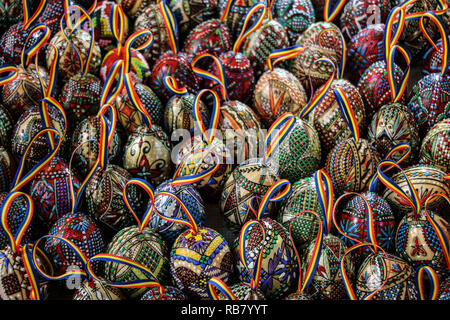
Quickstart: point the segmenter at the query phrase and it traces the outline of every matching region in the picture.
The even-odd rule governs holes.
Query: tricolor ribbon
[[[35,300],[40,300],[42,297],[42,293],[39,285],[39,281],[35,272],[35,267],[30,260],[30,256],[28,251],[29,245],[22,246],[22,240],[32,220],[34,209],[34,205],[30,196],[22,192],[14,191],[8,194],[1,204],[0,211],[1,209],[1,225],[7,237],[10,247],[15,255],[21,255],[27,277],[27,278],[31,286],[31,294],[30,299]],[[25,200],[25,215],[17,231],[13,234],[8,225],[8,214],[11,207],[18,197],[23,197]],[[45,261],[51,272],[53,271],[47,258]]]
[[[13,180],[11,191],[18,191],[27,184],[54,158],[59,150],[62,141],[61,134],[59,131],[53,128],[44,128],[35,135],[28,144],[22,157],[19,163],[15,176]],[[27,158],[29,152],[33,143],[34,143],[41,135],[51,133],[57,136],[57,143],[44,158],[39,161],[31,170],[24,175],[25,165]]]
[[[338,71],[337,74],[338,79],[344,78],[343,77],[346,64],[347,52],[346,42],[340,30],[335,27],[329,27],[331,28],[326,28],[322,30],[319,34],[318,39],[319,43],[322,47],[322,36],[328,32],[332,31],[337,34],[340,40],[341,46],[341,57],[339,63],[336,70]],[[310,67],[309,71],[312,68]],[[312,89],[312,84],[311,87]]]
[[[448,270],[450,271],[450,249],[449,240],[446,235],[446,234],[429,213],[427,209],[428,205],[433,198],[440,197],[444,198],[450,206],[450,198],[446,195],[442,193],[437,193],[427,198],[424,205],[424,212],[427,219],[429,223],[430,223],[436,234],[444,254],[444,258],[446,262]]]
[[[175,200],[184,212],[188,218],[188,220],[182,219],[181,218],[169,217],[165,216],[161,213],[154,207],[153,210],[160,218],[170,222],[177,223],[181,224],[188,227],[195,236],[199,231],[199,228],[192,215],[189,210],[180,198],[174,194],[173,193],[164,191],[165,192],[160,192],[156,195],[155,200],[155,202],[157,198],[161,196],[168,196]],[[143,183],[148,183],[145,181],[143,181]]]
[[[108,152],[109,146],[113,139],[117,122],[117,112],[115,108],[108,104],[102,106],[97,115],[100,121],[100,133],[99,156],[99,164],[100,168],[105,169],[107,165],[108,161]],[[109,110],[109,120],[107,119],[105,114]]]
[[[0,74],[7,74],[5,75],[0,77],[0,86],[6,85],[7,84],[17,79],[18,75],[18,70],[16,66],[11,64],[6,64],[2,66],[0,66]]]
[[[449,61],[448,44],[448,33],[444,23],[440,17],[435,13],[431,11],[427,11],[420,19],[420,28],[422,32],[429,42],[430,42],[437,52],[440,52],[435,42],[430,35],[426,29],[424,22],[424,18],[428,18],[434,23],[440,34],[442,43],[442,50],[441,54],[442,58],[442,63],[441,74],[443,75],[447,74]]]
[[[276,64],[282,61],[294,58],[304,52],[304,48],[300,45],[296,45],[289,47],[275,50],[270,53],[267,59],[266,65],[267,65],[268,70],[273,71],[274,68]]]
[[[350,102],[348,99],[347,95],[342,87],[335,87],[333,91],[340,111],[347,125],[350,130],[355,141],[358,142],[360,137],[359,126],[354,112]]]
[[[311,97],[309,101],[303,109],[299,113],[299,117],[302,119],[306,118],[320,103],[327,93],[336,77],[336,73],[337,69],[336,64],[332,59],[326,58],[322,58],[316,60],[310,65],[308,73],[309,81],[311,89]],[[324,62],[328,63],[332,66],[333,70],[332,74],[317,94],[314,94],[314,90],[310,74],[310,71],[313,65],[320,62]]]
[[[399,40],[405,24],[406,8],[397,6],[391,10],[388,16],[386,21],[386,25],[384,35],[384,43],[385,61],[388,61],[388,57],[391,51],[391,48],[397,44]]]
[[[304,291],[310,284],[317,269],[320,260],[323,241],[323,225],[326,223],[322,221],[321,215],[313,211],[309,210],[304,210],[294,216],[289,225],[289,235],[299,266],[299,277],[297,289],[297,293],[305,292]],[[315,216],[318,220],[318,230],[313,249],[311,254],[311,258],[306,270],[305,275],[303,280],[301,262],[299,254],[292,236],[292,227],[293,223],[298,216],[303,214],[311,214]]]
[[[267,133],[265,143],[266,149],[265,156],[265,160],[268,160],[275,152],[279,147],[284,140],[286,139],[293,128],[297,120],[295,116],[289,112],[282,115],[272,124]]]
[[[400,153],[397,160],[394,161],[398,164],[402,163],[405,159],[409,157],[411,153],[411,147],[408,143],[404,142],[401,142],[394,146],[388,153],[383,160],[395,160],[391,158],[394,156],[392,155]],[[376,192],[377,185],[378,179],[378,173],[376,173],[373,177],[370,184],[369,191],[374,192]],[[394,168],[394,166],[390,166],[385,169],[384,170],[385,173]]]
[[[421,266],[416,272],[415,278],[416,284],[419,294],[420,300],[438,300],[439,294],[439,280],[437,275],[435,271],[429,266]],[[428,299],[424,293],[426,292],[424,284],[424,277],[425,273],[428,277],[429,282],[430,286]]]
[[[215,82],[220,86],[220,90],[222,94],[224,101],[228,101],[229,99],[227,89],[227,84],[224,69],[221,61],[216,57],[208,53],[204,53],[197,56],[192,60],[191,64],[193,72],[197,75],[203,78],[211,80]],[[211,72],[202,69],[197,66],[199,62],[206,58],[212,59],[215,66],[218,71],[219,75],[217,76]]]
[[[80,64],[80,70],[83,77],[89,72],[89,68],[90,64],[93,54],[93,50],[95,42],[93,24],[91,19],[88,13],[81,7],[77,5],[72,5],[67,9],[62,18],[60,22],[60,27],[63,33],[65,39],[71,46]],[[90,30],[91,30],[90,34],[88,51],[87,52],[86,61],[82,60],[82,55],[79,49],[74,45],[70,39],[74,32],[82,25],[78,22],[73,28],[66,28],[65,23],[67,21],[70,19],[70,8],[74,8],[80,11],[83,15],[78,20],[87,19],[91,27]],[[69,14],[69,19],[64,18]],[[67,34],[67,30],[71,30],[69,34]]]
[[[217,289],[224,295],[226,299],[231,300],[238,300],[238,299],[226,284],[221,280],[217,277],[213,277],[208,281],[207,286],[207,292],[210,299],[211,300],[221,300],[216,290]]]
[[[238,249],[239,247],[239,254],[240,260],[246,270],[251,276],[250,286],[252,290],[256,290],[260,283],[262,272],[262,263],[264,255],[264,243],[261,244],[261,248],[254,266],[253,270],[250,270],[248,263],[248,254],[245,246],[245,242],[248,238],[248,234],[250,230],[254,227],[259,227],[262,233],[261,238],[263,242],[264,242],[266,236],[266,232],[263,225],[259,221],[255,220],[250,220],[244,224],[240,232]]]
[[[90,278],[109,286],[125,289],[145,288],[158,287],[160,291],[160,295],[163,295],[164,289],[152,272],[149,268],[131,259],[115,255],[103,253],[102,254],[98,254],[88,260],[86,266],[86,271]],[[92,264],[94,262],[107,262],[125,265],[138,270],[140,274],[143,278],[129,281],[121,282],[112,282],[106,281],[98,277],[95,273]]]
[[[259,205],[258,210],[255,210],[255,200],[260,196],[255,196],[249,200],[249,208],[255,215],[256,220],[259,221],[263,217],[270,202],[278,202],[283,200],[290,194],[292,190],[292,186],[288,179],[281,179],[272,185],[267,191],[262,198],[261,202]]]
[[[416,190],[407,176],[399,165],[395,161],[389,160],[384,160],[379,163],[377,171],[377,177],[386,187],[392,191],[398,196],[407,204],[412,208],[415,215],[419,214],[421,207],[421,201],[418,194]],[[386,167],[390,168],[394,167],[400,170],[402,174],[405,179],[408,189],[410,193],[410,196],[396,183],[389,178],[385,173],[384,168]]]
[[[325,170],[322,169],[315,172],[313,176],[314,177],[315,187],[321,209],[324,215],[323,224],[324,224],[323,229],[325,230],[325,234],[329,234],[331,231],[331,227],[333,211],[334,191],[332,181],[329,175]]]
[[[386,258],[387,262],[386,275],[384,280],[382,284],[376,289],[361,299],[362,300],[371,300],[378,292],[382,290],[386,284],[390,274],[391,265],[388,254],[383,250],[383,248],[373,243],[357,243],[346,251],[343,256],[340,263],[340,270],[346,291],[348,295],[351,300],[358,300],[352,286],[351,280],[348,276],[345,270],[345,265],[346,259],[345,259],[348,254],[355,250],[363,247],[368,246],[372,247],[372,251],[380,250]],[[377,255],[376,259],[380,258]],[[380,271],[383,272],[383,270]]]
[[[338,0],[334,6],[333,8],[331,4],[332,0],[325,0],[324,8],[323,13],[323,17],[324,21],[329,22],[333,21],[340,12],[346,3],[346,0]]]
[[[373,209],[366,198],[362,195],[358,193],[354,192],[349,192],[340,196],[336,201],[334,205],[333,210],[332,217],[334,225],[340,234],[354,243],[358,244],[363,243],[361,240],[352,237],[342,230],[337,222],[336,218],[336,214],[339,203],[345,198],[351,196],[355,196],[361,198],[366,208],[366,217],[367,239],[368,242],[374,245],[371,249],[375,254],[377,246],[378,248],[378,243],[376,237],[376,233],[374,219]]]
[[[214,140],[217,129],[219,123],[220,111],[220,100],[216,92],[212,90],[206,89],[202,89],[204,90],[199,91],[196,96],[194,101],[193,108],[193,114],[196,126],[201,131],[202,137],[206,144],[211,145]],[[207,93],[212,94],[213,98],[213,107],[211,113],[211,117],[209,125],[209,130],[207,130],[202,120],[200,107],[201,97]]]
[[[177,28],[177,22],[175,17],[166,0],[160,0],[158,3],[161,15],[162,15],[169,39],[170,46],[174,55],[178,54],[179,48],[178,50]]]
[[[51,30],[44,24],[38,24],[31,30],[25,42],[25,44],[21,53],[21,63],[24,69],[28,67],[33,56],[37,55],[37,54],[44,45],[50,38],[51,34]],[[34,38],[38,33],[43,33],[39,35],[39,39],[37,42],[33,39],[34,44],[27,48],[27,44],[29,43],[30,39]],[[59,59],[59,54],[58,57]]]
[[[22,30],[27,30],[39,17],[45,8],[47,1],[43,0],[40,0],[40,1],[34,13],[30,10],[32,10],[28,0],[22,0],[23,16],[23,23]]]
[[[75,28],[80,25],[81,25],[85,22],[87,18],[84,15],[81,17],[73,24],[71,19],[66,19],[66,23],[68,24],[71,29]],[[87,11],[90,17],[91,16],[97,6],[97,0],[94,0],[91,5]],[[66,12],[72,5],[72,1],[70,0],[64,0],[64,12]]]
[[[175,95],[186,95],[188,94],[188,90],[183,86],[184,87],[179,87],[175,79],[171,76],[166,76],[163,81],[164,81],[164,84],[169,91],[171,93]]]
[[[142,179],[135,178],[129,180],[125,185],[122,191],[123,193],[123,198],[125,203],[127,207],[130,211],[138,224],[139,231],[142,231],[148,224],[151,218],[153,211],[155,200],[154,193],[153,189],[149,183]],[[130,185],[134,185],[140,187],[145,191],[149,197],[150,201],[148,205],[146,210],[141,219],[137,215],[131,204],[129,199],[127,190]]]
[[[244,19],[243,27],[233,47],[234,54],[238,53],[241,46],[244,42],[246,38],[247,38],[262,25],[263,21],[266,16],[267,10],[267,6],[261,2],[257,2],[250,8],[246,15]],[[253,15],[260,10],[262,11],[254,23],[247,29],[248,25],[252,19]]]
[[[220,20],[223,23],[225,23],[227,19],[232,6],[234,2],[234,0],[227,0],[226,5],[224,9],[224,10],[221,15]]]
[[[124,84],[123,77],[123,73],[124,63],[122,59],[115,61],[106,78],[103,86],[101,95],[100,100],[100,105],[110,104],[114,103],[115,100],[122,90]],[[118,80],[115,87],[114,86],[116,76],[118,76]]]
[[[393,46],[388,56],[387,65],[387,76],[390,88],[391,94],[391,98],[394,103],[398,102],[403,96],[407,86],[409,78],[410,72],[411,54],[405,46],[397,44],[398,45]],[[402,77],[398,87],[395,77],[395,64],[394,60],[396,51],[400,53],[404,58],[406,62],[406,67],[402,75]]]
[[[124,41],[125,29],[125,17],[123,9],[121,5],[115,4],[112,8],[109,19],[110,19],[111,29],[114,37],[117,41],[117,55],[121,57],[121,52],[124,44],[123,39]]]
[[[437,0],[437,4],[440,8],[441,9],[430,10],[433,12],[437,15],[442,15],[446,13],[448,9],[448,3],[444,0]],[[406,15],[406,21],[414,20],[416,19],[420,19],[423,14],[427,12],[424,11],[420,11],[422,12],[414,12]],[[418,0],[406,0],[406,1],[400,4],[399,6],[401,7],[405,7],[405,8],[410,5],[415,3]]]

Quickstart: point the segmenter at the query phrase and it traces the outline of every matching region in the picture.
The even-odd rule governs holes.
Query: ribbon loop
[[[217,289],[229,300],[238,300],[238,299],[230,289],[223,281],[216,277],[213,277],[208,281],[207,286],[207,292],[210,299],[211,300],[220,300],[216,290]]]
[[[427,300],[425,296],[425,291],[423,278],[425,273],[427,274],[430,285],[428,300],[434,300],[438,300],[439,294],[439,280],[437,275],[435,271],[429,266],[422,266],[417,270],[415,278],[417,289],[418,287],[419,296],[420,300]]]
[[[114,4],[110,13],[109,20],[110,20],[111,28],[114,37],[117,41],[117,47],[118,45],[117,52],[118,56],[120,56],[123,44],[124,37],[125,33],[125,17],[124,12],[122,6],[118,4]]]
[[[406,89],[409,78],[410,71],[411,55],[406,47],[398,44],[392,47],[388,56],[387,65],[387,76],[391,91],[391,98],[394,103],[399,101],[403,95]],[[406,62],[406,67],[404,71],[400,83],[399,88],[395,79],[395,64],[394,59],[397,49],[404,58]]]
[[[163,196],[168,196],[174,199],[180,206],[188,218],[188,220],[183,219],[179,218],[169,217],[165,216],[161,213],[154,207],[153,210],[160,218],[170,222],[179,223],[188,227],[194,234],[198,234],[199,229],[192,215],[189,210],[178,196],[170,192],[159,192],[155,198],[155,202],[158,197]]]
[[[267,133],[265,144],[266,148],[265,157],[266,160],[270,158],[275,152],[283,141],[285,140],[293,128],[297,120],[295,116],[291,113],[286,113],[282,115],[272,124]]]
[[[21,63],[24,69],[28,67],[33,56],[37,54],[44,45],[50,38],[51,34],[51,30],[44,24],[38,24],[31,30],[25,42],[25,44],[21,53]],[[27,49],[27,45],[30,39],[34,38],[38,32],[42,32],[39,38],[39,40]],[[59,61],[59,53],[57,56]]]
[[[309,101],[303,109],[299,113],[299,117],[302,119],[306,118],[320,103],[327,93],[331,86],[331,85],[335,78],[337,69],[336,64],[332,59],[326,58],[316,59],[309,67],[308,76],[309,80],[311,89],[311,97]],[[328,63],[332,66],[333,70],[332,74],[325,84],[322,86],[320,91],[316,94],[314,94],[314,90],[310,73],[313,65],[320,62],[324,62]]]
[[[56,155],[59,150],[60,146],[62,142],[61,133],[57,130],[53,128],[45,128],[38,132],[28,144],[18,166],[12,185],[11,191],[17,191],[19,190],[35,177],[37,173],[51,161]],[[40,136],[48,133],[52,133],[55,135],[57,135],[58,141],[54,148],[51,148],[50,152],[38,163],[23,177],[22,176],[25,169],[25,162],[32,145]]]
[[[125,44],[125,53],[124,62],[125,66],[124,71],[126,73],[130,73],[131,67],[132,51],[139,51],[144,50],[150,47],[153,43],[154,38],[153,35],[150,30],[146,29],[142,29],[144,30],[137,31],[132,34],[127,40]],[[137,47],[138,48],[133,48],[133,45],[135,41],[143,37],[147,37],[144,43]]]
[[[14,253],[18,254],[20,251],[21,243],[27,229],[31,221],[33,215],[34,207],[33,201],[29,195],[25,193],[16,191],[11,191],[6,197],[3,201],[0,208],[1,212],[1,225],[7,236],[9,244]],[[14,235],[8,225],[8,214],[11,207],[18,197],[24,197],[25,201],[25,215],[16,233]]]
[[[71,240],[63,237],[52,235],[45,235],[37,240],[33,246],[33,261],[36,269],[39,274],[43,277],[48,280],[63,280],[73,276],[80,276],[83,278],[88,277],[85,271],[87,262],[88,260],[86,256],[76,244]],[[37,253],[39,244],[45,239],[52,239],[63,242],[75,255],[83,267],[79,270],[71,270],[67,271],[60,275],[56,275],[48,274],[43,270],[40,267],[37,261]]]
[[[60,27],[63,33],[65,39],[71,46],[80,64],[81,75],[84,77],[89,71],[89,67],[93,54],[94,44],[95,44],[93,24],[89,14],[79,5],[71,5],[65,12],[62,19],[61,18]],[[87,52],[86,61],[83,61],[81,52],[73,43],[70,39],[72,34],[78,29],[85,20],[86,18],[91,26],[90,31],[89,47]],[[79,10],[82,14],[74,26],[70,21],[70,35],[66,33],[67,31],[63,23],[71,20],[69,19],[64,19],[68,15],[70,16],[70,10],[73,8]]]
[[[208,89],[203,89],[198,92],[195,98],[193,105],[193,114],[197,128],[199,129],[202,135],[203,140],[210,146],[214,140],[217,129],[219,123],[220,109],[220,100],[216,92],[212,90]],[[202,96],[207,93],[212,94],[213,98],[213,106],[211,114],[211,117],[209,125],[209,130],[207,131],[202,119],[200,107],[200,100]]]
[[[351,281],[347,275],[345,269],[345,259],[347,255],[353,251],[362,247],[368,246],[372,246],[372,251],[379,249],[387,259],[387,265],[386,276],[382,284],[376,289],[372,292],[365,296],[362,300],[371,300],[378,292],[382,290],[386,284],[389,277],[391,266],[390,262],[389,257],[383,248],[373,243],[366,243],[362,242],[364,243],[359,243],[349,248],[344,254],[341,260],[340,267],[341,276],[342,276],[345,288],[350,299],[353,300],[358,300],[351,285]]]
[[[234,0],[227,0],[225,8],[220,18],[220,21],[223,23],[225,23],[227,19],[233,3],[234,3]]]
[[[321,169],[314,173],[314,178],[316,190],[318,197],[319,203],[324,216],[323,222],[324,226],[325,233],[328,234],[331,232],[331,227],[333,211],[334,191],[332,181],[329,175],[325,170]]]
[[[346,0],[338,0],[334,6],[333,8],[332,5],[331,0],[325,0],[324,8],[323,13],[323,17],[324,21],[328,22],[332,22],[340,12],[346,3]]]
[[[257,2],[251,7],[245,17],[242,29],[233,47],[234,54],[238,53],[241,46],[247,37],[248,37],[262,25],[263,21],[266,16],[267,10],[267,6],[261,2]],[[261,9],[261,13],[251,27],[247,31],[247,26],[251,21],[254,14]]]
[[[310,284],[317,269],[321,254],[323,239],[323,225],[321,216],[317,213],[313,211],[309,210],[305,210],[296,214],[291,221],[289,225],[289,236],[293,246],[294,251],[298,261],[299,267],[299,274],[298,287],[297,292],[303,292]],[[306,213],[313,214],[317,218],[319,222],[318,226],[318,230],[313,249],[310,262],[306,270],[305,277],[302,286],[302,270],[300,257],[292,236],[292,227],[293,223],[298,216]]]
[[[336,201],[334,205],[332,218],[334,224],[336,228],[340,234],[354,243],[359,244],[363,243],[362,241],[351,236],[346,233],[342,230],[337,222],[336,217],[336,213],[339,203],[345,198],[351,196],[355,196],[360,197],[363,201],[366,208],[367,216],[366,220],[367,234],[367,238],[368,242],[374,245],[371,249],[375,253],[378,246],[376,235],[375,225],[374,222],[373,209],[366,198],[360,194],[355,192],[349,192],[340,196]]]
[[[261,277],[262,265],[263,256],[264,252],[264,246],[262,242],[261,249],[254,267],[252,273],[247,263],[247,258],[248,256],[247,251],[245,248],[245,240],[249,237],[247,237],[249,230],[255,226],[259,226],[262,232],[262,238],[264,242],[266,234],[264,227],[260,222],[255,220],[252,220],[245,223],[242,228],[240,233],[239,242],[239,252],[240,260],[243,265],[249,274],[252,274],[251,284],[251,288],[255,290],[259,285]]]
[[[441,36],[442,46],[442,65],[441,74],[443,75],[447,74],[449,61],[448,46],[448,34],[447,29],[441,18],[433,11],[427,11],[420,19],[420,28],[426,39],[430,42],[437,52],[441,51],[437,46],[435,41],[432,38],[426,29],[424,22],[424,18],[428,18],[434,23],[438,30]]]
[[[227,102],[229,99],[227,89],[227,84],[224,69],[221,61],[215,56],[208,53],[203,54],[199,55],[194,58],[191,63],[192,69],[195,74],[199,76],[213,81],[219,84],[223,99]],[[214,75],[213,73],[202,69],[196,66],[198,63],[205,58],[211,58],[217,70],[218,70],[219,76]]]
[[[256,212],[256,220],[259,221],[263,216],[266,211],[269,202],[277,202],[281,201],[287,197],[290,193],[292,189],[291,183],[286,179],[279,180],[270,187],[262,198],[261,202],[258,209],[259,210],[255,210],[254,205],[254,200],[261,197],[257,196],[250,199],[249,204],[251,211]]]
[[[116,126],[117,122],[117,111],[111,104],[107,104],[102,106],[97,115],[100,121],[100,134],[99,157],[99,164],[100,168],[106,168],[108,160],[108,152],[109,146],[113,140]],[[108,121],[105,114],[108,110],[110,116]]]
[[[129,180],[126,184],[123,189],[123,198],[126,205],[130,211],[137,222],[138,223],[139,231],[142,231],[148,224],[151,218],[153,211],[155,200],[153,188],[151,186],[147,181],[137,178]],[[132,206],[128,197],[127,188],[131,185],[135,185],[140,187],[146,192],[150,199],[150,201],[144,214],[141,220],[136,213]]]
[[[0,79],[0,86],[6,85],[7,84],[17,79],[18,75],[18,70],[16,66],[11,64],[6,64],[2,66],[0,66],[0,74],[4,74],[7,73],[7,75],[1,76]]]
[[[184,87],[179,87],[175,79],[171,76],[166,76],[164,79],[164,83],[166,87],[172,94],[179,95],[184,95],[188,94],[188,90],[183,86]]]
[[[341,113],[356,142],[359,142],[360,135],[358,123],[354,112],[350,102],[345,92],[342,87],[333,88],[334,94]]]
[[[287,48],[277,49],[271,52],[268,57],[266,64],[269,70],[272,72],[276,64],[282,61],[294,58],[304,52],[304,48],[300,45],[295,45]]]

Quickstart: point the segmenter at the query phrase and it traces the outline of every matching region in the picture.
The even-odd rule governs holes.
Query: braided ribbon
[[[340,266],[340,270],[344,285],[348,295],[351,300],[357,300],[356,294],[355,294],[351,284],[351,281],[348,276],[345,270],[345,259],[348,254],[357,249],[367,246],[371,246],[373,251],[380,249],[386,258],[388,264],[387,269],[387,273],[385,278],[382,284],[375,290],[361,299],[364,300],[371,300],[379,291],[383,290],[383,288],[386,284],[389,277],[391,265],[390,262],[389,257],[383,248],[373,243],[358,243],[348,249],[344,254],[341,260]]]
[[[188,94],[188,90],[183,86],[184,87],[179,87],[175,79],[171,76],[166,76],[163,81],[165,86],[169,91],[171,93],[175,95],[186,95]]]
[[[411,147],[408,143],[404,142],[401,142],[396,145],[389,151],[384,160],[392,160],[392,157],[394,154],[401,153],[400,157],[395,162],[398,164],[402,163],[405,159],[409,157],[411,153]],[[369,191],[374,192],[376,192],[376,190],[378,179],[378,174],[375,174],[372,179],[370,184]],[[384,170],[385,173],[394,168],[394,166],[390,166],[385,169]]]
[[[424,23],[424,19],[427,17],[434,23],[438,30],[441,36],[442,41],[442,66],[441,73],[443,77],[448,71],[449,58],[448,49],[448,33],[444,23],[440,17],[435,13],[431,11],[427,11],[420,19],[420,29],[427,39],[433,46],[437,52],[441,51],[438,48],[435,41],[432,38],[426,29]]]
[[[309,210],[304,210],[294,216],[289,225],[289,234],[293,247],[299,266],[299,277],[297,289],[297,293],[303,292],[310,284],[317,269],[320,260],[323,241],[323,225],[321,216],[317,213],[313,211]],[[302,274],[301,259],[292,236],[292,227],[293,223],[298,216],[305,213],[313,214],[317,218],[319,222],[318,226],[318,230],[310,260],[309,264],[306,270],[305,277],[302,285]]]
[[[239,240],[239,254],[240,260],[247,271],[250,275],[250,269],[247,263],[247,259],[248,255],[247,251],[245,247],[245,241],[247,238],[248,233],[252,227],[256,225],[260,227],[262,232],[262,241],[264,241],[266,234],[264,227],[260,222],[255,220],[252,220],[245,223],[241,230]],[[264,253],[264,245],[262,242],[260,251],[257,260],[253,269],[251,281],[250,286],[252,290],[256,290],[260,283],[262,272],[262,264]]]
[[[375,246],[370,249],[375,253],[378,246],[374,221],[373,209],[365,197],[358,193],[352,192],[348,192],[339,197],[336,201],[334,205],[332,217],[335,226],[339,233],[354,243],[359,244],[363,243],[362,241],[351,236],[346,233],[342,230],[337,222],[336,217],[336,213],[339,203],[345,198],[351,196],[356,196],[362,199],[366,208],[366,213],[367,241]]]
[[[197,56],[192,60],[191,65],[193,70],[195,74],[203,78],[211,80],[219,84],[223,99],[228,102],[229,98],[227,88],[227,84],[224,69],[222,64],[220,60],[215,56],[208,53],[204,53]],[[198,62],[206,58],[211,58],[217,70],[218,70],[219,76],[214,75],[213,73],[202,69],[197,66]]]
[[[177,28],[177,22],[175,17],[166,0],[160,0],[158,3],[161,15],[162,15],[169,39],[170,46],[172,50],[172,51],[175,55],[178,54],[179,48],[178,50]]]
[[[329,234],[331,231],[331,227],[333,211],[334,191],[332,181],[329,175],[325,170],[322,169],[315,172],[313,176],[315,184],[316,192],[318,196],[318,200],[322,211],[324,215],[325,219],[323,219],[325,234]]]
[[[258,210],[255,210],[254,203],[255,199],[260,198],[259,196],[255,196],[249,200],[249,207],[251,211],[255,214],[257,221],[260,221],[266,211],[269,202],[277,202],[281,201],[287,197],[290,193],[292,187],[290,181],[286,179],[279,180],[270,187],[262,198],[261,202],[259,205]],[[277,191],[279,193],[276,195]]]
[[[142,231],[148,224],[151,218],[153,211],[155,200],[153,188],[151,186],[147,181],[138,178],[134,178],[129,180],[126,184],[123,189],[123,198],[126,205],[130,211],[137,222],[138,223],[139,231]],[[128,197],[127,189],[129,185],[136,185],[142,188],[148,195],[150,199],[150,202],[141,220],[139,218],[132,207]]]
[[[294,58],[304,52],[304,48],[300,45],[295,45],[287,48],[277,49],[272,51],[269,55],[266,62],[267,68],[272,72],[276,64],[282,61]]]
[[[412,208],[415,215],[419,214],[421,207],[421,201],[417,192],[411,182],[402,169],[395,161],[391,160],[384,160],[379,163],[376,175],[381,182],[389,189],[399,196],[404,202]],[[399,185],[392,181],[385,173],[383,169],[383,168],[387,167],[389,168],[394,167],[400,170],[407,184],[411,196],[408,196],[405,191],[401,189]]]
[[[442,229],[430,215],[427,209],[428,205],[433,198],[440,197],[444,198],[447,202],[449,204],[450,204],[450,200],[448,196],[444,194],[440,193],[438,193],[431,196],[429,196],[425,202],[424,207],[424,212],[426,216],[427,219],[433,228],[439,240],[444,256],[448,268],[450,271],[450,249],[449,240],[446,235]]]
[[[174,199],[180,206],[185,213],[188,218],[188,220],[182,219],[181,218],[169,217],[162,215],[154,206],[153,210],[160,218],[170,222],[177,223],[181,224],[188,227],[195,236],[199,231],[199,229],[192,215],[188,209],[179,197],[174,194],[173,193],[164,191],[165,192],[160,192],[156,195],[155,200],[155,202],[157,198],[161,196],[168,196]]]
[[[338,0],[332,9],[332,7],[331,0],[325,0],[324,8],[323,13],[323,17],[324,21],[329,22],[333,21],[340,12],[344,6],[346,2],[346,0]]]
[[[32,180],[56,155],[61,145],[62,140],[61,133],[57,130],[53,128],[44,128],[36,134],[28,144],[18,166],[12,185],[11,192],[18,191]],[[51,133],[58,136],[58,142],[43,159],[40,160],[40,162],[33,166],[33,168],[23,176],[25,168],[25,162],[30,151],[32,145],[41,135]]]
[[[242,30],[237,39],[233,47],[233,53],[236,54],[238,53],[241,46],[245,40],[247,38],[262,25],[263,21],[266,16],[267,10],[267,6],[261,2],[257,2],[250,8],[245,17]],[[247,31],[247,26],[250,22],[253,16],[258,10],[262,9],[261,13],[253,24]]]
[[[359,142],[360,135],[358,123],[354,112],[350,102],[348,99],[347,95],[342,87],[337,87],[333,90],[338,105],[341,113],[356,142]]]
[[[102,169],[106,168],[108,160],[108,150],[109,146],[113,139],[117,122],[117,111],[112,105],[108,104],[102,106],[97,115],[100,121],[100,134],[99,157],[99,165]],[[105,114],[109,110],[109,114],[110,116],[108,121]]]
[[[437,275],[435,271],[429,266],[423,266],[418,269],[415,277],[416,285],[418,289],[419,295],[420,300],[438,300],[439,294],[439,280]],[[431,286],[428,299],[427,299],[425,295],[424,280],[424,276],[425,272],[427,274],[430,286]]]
[[[77,5],[71,5],[65,12],[60,22],[60,27],[63,32],[63,35],[65,39],[71,46],[76,55],[78,60],[80,64],[81,75],[84,77],[89,71],[89,67],[93,54],[93,50],[95,42],[94,36],[93,25],[92,21],[88,13],[81,7]],[[91,30],[90,35],[88,53],[85,61],[80,57],[82,56],[80,50],[74,45],[70,39],[72,34],[81,26],[80,19],[87,19],[91,27],[90,30]],[[75,26],[68,28],[70,32],[68,35],[66,32],[65,22],[70,20],[70,8],[74,8],[78,10],[83,14],[78,21]],[[69,19],[66,19],[67,15],[69,15]]]
[[[229,300],[238,300],[238,299],[230,289],[223,281],[216,277],[213,277],[208,281],[207,286],[207,292],[210,299],[211,300],[220,300],[218,294],[216,290],[217,289]]]
[[[0,77],[0,86],[6,85],[7,84],[17,79],[18,75],[18,70],[16,66],[11,64],[6,64],[2,66],[0,66],[0,74],[8,73],[7,74],[7,75]]]
[[[35,10],[33,14],[31,10],[31,5],[30,5],[28,0],[22,0],[23,16],[23,23],[22,30],[27,30],[39,17],[43,11],[46,5],[47,1],[43,0],[40,0],[39,4],[36,10]]]
[[[23,68],[27,68],[33,56],[37,54],[39,51],[50,38],[51,34],[51,30],[44,24],[38,24],[31,30],[25,42],[25,44],[21,53],[21,63]],[[39,41],[35,43],[27,49],[27,45],[30,39],[32,39],[39,32],[43,32],[39,37]],[[58,57],[59,60],[59,54]]]
[[[329,27],[331,28],[326,28],[322,30],[319,34],[318,41],[320,46],[322,46],[322,43],[323,35],[328,32],[332,31],[336,33],[339,37],[341,44],[341,56],[337,70],[338,70],[337,76],[339,80],[340,79],[343,78],[344,73],[345,69],[347,55],[347,51],[346,42],[340,30],[335,27]],[[311,66],[310,69],[308,70],[311,70]],[[312,89],[312,84],[311,87]]]
[[[272,156],[279,147],[281,143],[285,140],[293,128],[296,122],[296,117],[291,113],[289,112],[282,115],[272,124],[267,133],[265,144],[266,147],[265,158],[267,160]]]
[[[334,61],[328,58],[323,58],[315,60],[310,66],[308,74],[311,90],[311,97],[309,101],[303,109],[299,113],[299,117],[302,119],[306,118],[320,103],[327,93],[331,86],[336,76],[337,67]],[[318,62],[324,62],[328,63],[332,66],[333,70],[332,74],[325,84],[321,87],[320,91],[314,95],[312,82],[310,74],[311,67]]]

